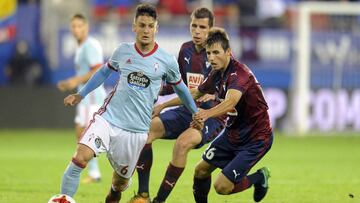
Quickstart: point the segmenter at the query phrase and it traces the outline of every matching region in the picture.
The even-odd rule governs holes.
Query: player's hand
[[[67,96],[64,100],[64,105],[67,106],[73,106],[79,103],[81,103],[79,102],[83,99],[82,98],[80,94],[71,94]]]
[[[57,85],[58,89],[63,92],[68,91],[70,91],[76,88],[78,84],[77,83],[75,79],[67,79],[69,80],[64,80],[59,82]]]
[[[204,126],[204,122],[201,122],[194,120],[190,123],[190,127],[192,127],[193,128],[201,131],[202,130]]]
[[[193,115],[193,120],[200,123],[203,123],[210,117],[209,112],[208,110],[203,109],[199,108],[199,111]]]
[[[205,102],[213,100],[215,100],[215,95],[213,94],[206,94],[202,96],[195,101],[200,102]]]
[[[161,105],[157,105],[153,108],[152,117],[152,118],[156,117],[160,115],[160,113],[163,109],[162,105],[160,104]]]

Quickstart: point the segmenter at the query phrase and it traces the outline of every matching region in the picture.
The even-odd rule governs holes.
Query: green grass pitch
[[[267,203],[351,203],[360,202],[360,135],[341,133],[326,137],[321,134],[308,137],[288,137],[277,134],[272,148],[262,161],[257,164],[253,170],[265,166],[269,167],[272,173],[269,192],[262,202]],[[46,203],[50,196],[59,193],[59,186],[62,175],[75,149],[74,130],[2,130],[0,133],[0,203]],[[77,193],[74,198],[79,203],[98,203],[103,202],[110,186],[112,171],[104,153],[99,159],[101,170],[103,175],[101,183],[85,185],[81,184]],[[192,177],[195,164],[199,161],[204,148],[190,152],[187,167],[167,201],[171,203],[186,203],[193,202],[192,191]],[[150,186],[150,193],[153,198],[163,177],[172,152],[173,141],[160,140],[153,143],[154,155],[154,162],[151,175]],[[216,194],[212,186],[209,197],[209,203],[240,203],[253,202],[252,197],[253,187],[245,192],[227,196],[223,196]],[[137,177],[136,172],[133,177],[133,184],[123,195],[122,202],[127,202],[137,188]],[[213,181],[220,171],[216,170],[213,175]]]

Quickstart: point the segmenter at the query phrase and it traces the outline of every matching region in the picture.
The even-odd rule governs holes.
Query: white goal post
[[[311,88],[310,83],[311,49],[311,15],[314,14],[343,15],[355,15],[360,16],[360,3],[344,2],[302,2],[298,4],[297,11],[298,11],[297,26],[297,30],[295,34],[296,46],[297,50],[296,55],[296,63],[293,77],[292,90],[289,95],[291,95],[290,102],[292,102],[290,112],[292,129],[293,129],[295,133],[302,135],[306,133],[309,129],[310,92]]]

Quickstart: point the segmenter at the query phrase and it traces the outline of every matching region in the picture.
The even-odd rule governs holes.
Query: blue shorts
[[[231,181],[235,184],[240,182],[243,177],[247,175],[250,170],[268,151],[271,147],[273,139],[273,134],[269,135],[263,140],[259,140],[242,145],[236,145],[229,143],[227,135],[228,131],[227,129],[213,141],[205,151],[202,157],[203,160],[212,165],[222,169],[222,173]]]
[[[190,127],[190,123],[192,120],[192,114],[185,107],[181,106],[180,107],[166,111],[160,114],[160,118],[164,126],[165,130],[165,136],[161,139],[177,139],[181,133]],[[213,140],[224,128],[224,124],[219,120],[215,118],[209,118],[205,123],[204,127],[202,131],[202,138],[201,142],[194,148],[199,148],[205,144]]]

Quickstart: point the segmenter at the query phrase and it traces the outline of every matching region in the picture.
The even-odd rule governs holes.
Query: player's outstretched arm
[[[158,105],[154,107],[153,116],[154,117],[158,116],[163,109],[168,107],[177,106],[183,104],[182,100],[178,97],[176,97],[168,101]],[[197,90],[199,89],[191,89],[190,91],[192,98],[196,99],[204,95],[204,94]],[[182,83],[185,88],[187,89],[186,85],[182,82],[181,83],[177,85],[180,85]],[[176,84],[175,86],[174,84],[173,89],[178,88]]]
[[[57,85],[57,87],[60,91],[64,92],[65,91],[70,91],[74,89],[79,86],[79,85],[87,82],[96,71],[100,68],[101,68],[101,65],[97,65],[93,67],[91,67],[90,71],[85,74],[80,76],[76,76],[69,78],[65,80],[60,81]]]
[[[78,93],[83,99],[88,93],[89,93],[98,87],[110,76],[111,72],[112,72],[110,68],[107,67],[107,65],[103,65],[102,68],[98,69],[95,74],[91,77],[85,85]]]
[[[175,85],[173,85],[173,88],[175,92],[178,96],[182,102],[186,107],[192,114],[196,113],[198,110],[194,101],[193,97],[190,93],[187,87],[182,80],[179,84]]]

